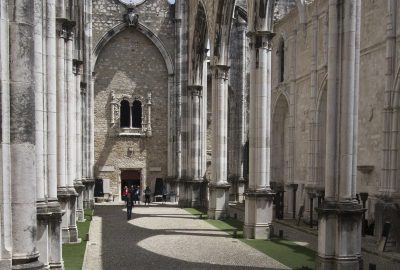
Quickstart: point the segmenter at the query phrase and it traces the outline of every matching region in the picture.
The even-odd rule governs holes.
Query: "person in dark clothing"
[[[127,215],[127,220],[130,220],[132,215],[133,202],[132,193],[130,192],[128,192],[128,194],[126,198],[128,199],[126,199]]]
[[[148,205],[150,205],[150,201],[151,191],[149,187],[148,185],[144,191],[145,195],[145,206],[147,202]]]
[[[167,189],[165,185],[163,187],[162,194],[163,204],[166,203],[167,199],[167,196],[168,192],[167,194]]]
[[[140,190],[138,186],[134,186],[133,193],[133,200],[135,205],[138,201],[138,204],[140,204],[140,200],[139,198],[140,194]]]

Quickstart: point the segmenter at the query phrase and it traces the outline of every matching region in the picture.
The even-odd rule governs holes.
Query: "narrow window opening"
[[[284,81],[285,65],[284,45],[284,44],[283,40],[280,45],[279,52],[279,59],[280,71],[279,82],[283,82]]]
[[[130,127],[130,109],[129,102],[126,100],[122,100],[120,106],[121,104],[120,115],[120,127],[123,128]]]
[[[136,100],[133,102],[132,111],[132,127],[135,128],[142,128],[142,105],[140,101]]]

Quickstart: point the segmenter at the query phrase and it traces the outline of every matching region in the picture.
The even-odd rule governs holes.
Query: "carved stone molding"
[[[152,137],[151,119],[152,97],[151,92],[147,93],[147,97],[146,98],[140,95],[130,94],[117,94],[113,91],[111,91],[110,98],[110,111],[111,115],[110,120],[111,129],[110,136],[127,136],[148,137]],[[120,127],[121,107],[121,102],[124,100],[128,101],[131,109],[133,104],[136,101],[140,101],[142,108],[142,112],[141,127]]]

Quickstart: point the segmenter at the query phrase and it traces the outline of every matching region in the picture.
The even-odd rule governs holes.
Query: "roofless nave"
[[[154,191],[165,182],[169,193],[184,207],[206,207],[210,218],[220,219],[233,214],[229,200],[243,206],[244,234],[246,238],[270,239],[273,219],[298,217],[301,208],[306,222],[318,221],[318,269],[358,269],[364,259],[364,269],[371,263],[386,266],[385,259],[397,254],[399,245],[398,216],[399,180],[398,141],[398,23],[399,7],[396,0],[313,0],[250,0],[246,1],[210,0],[169,1],[161,0],[8,0],[0,2],[1,171],[0,268],[9,269],[64,269],[60,243],[78,242],[77,221],[83,220],[83,208],[94,207],[94,179],[103,179],[105,190],[119,200],[123,185],[139,185],[142,191],[148,185]],[[374,233],[374,242],[381,241],[385,222],[390,224],[388,246],[393,252],[371,254],[362,249],[362,230]]]

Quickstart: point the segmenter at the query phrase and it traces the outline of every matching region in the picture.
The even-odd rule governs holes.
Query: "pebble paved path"
[[[275,260],[220,231],[205,221],[193,216],[175,205],[161,205],[153,204],[149,207],[140,206],[133,209],[133,220],[126,221],[125,207],[118,205],[96,205],[95,211],[90,230],[90,240],[87,245],[85,261],[83,269],[92,270],[155,269],[233,269],[289,269]]]

